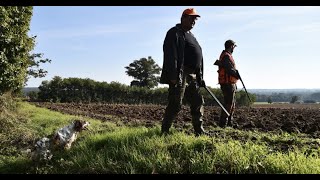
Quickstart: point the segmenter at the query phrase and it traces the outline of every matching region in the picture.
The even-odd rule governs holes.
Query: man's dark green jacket
[[[181,24],[177,24],[176,26],[171,28],[167,33],[164,42],[163,47],[164,57],[162,71],[160,79],[160,83],[163,84],[170,84],[170,80],[175,80],[181,85],[182,83],[184,58],[185,40],[185,33],[181,27]],[[197,78],[198,82],[202,80],[203,78],[203,59],[202,57],[201,64],[201,68],[195,72],[197,74]]]

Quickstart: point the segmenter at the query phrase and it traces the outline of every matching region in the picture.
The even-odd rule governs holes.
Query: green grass
[[[308,173],[315,174],[320,173],[320,158],[319,139],[313,139],[303,134],[275,133],[264,133],[253,131],[245,131],[229,128],[224,129],[212,127],[213,137],[205,136],[197,137],[180,132],[173,128],[171,130],[172,134],[167,136],[160,136],[160,125],[152,128],[140,127],[126,127],[87,118],[67,115],[36,107],[27,103],[21,103],[21,113],[28,117],[27,126],[28,131],[34,132],[34,138],[40,137],[51,134],[55,130],[76,118],[86,119],[91,122],[90,130],[82,133],[69,151],[55,152],[53,159],[47,162],[32,162],[25,154],[17,154],[13,156],[0,155],[0,173],[38,173],[43,174],[86,173],[99,174],[104,173],[127,174],[148,174],[157,173],[182,174],[186,173],[191,174],[206,173],[213,174],[230,173],[235,174],[242,173],[261,173],[300,174]]]
[[[22,113],[26,114],[32,121],[32,123],[28,123],[27,126],[31,129],[37,131],[40,136],[46,136],[53,133],[53,132],[57,130],[57,128],[62,127],[68,124],[74,120],[77,119],[86,120],[90,122],[91,126],[95,127],[101,124],[101,122],[99,121],[94,120],[90,118],[85,118],[80,116],[66,115],[58,112],[47,110],[49,109],[41,108],[37,108],[34,106],[27,103],[21,103],[20,106],[21,104]]]

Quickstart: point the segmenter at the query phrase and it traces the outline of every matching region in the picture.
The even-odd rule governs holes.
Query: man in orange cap
[[[188,8],[183,11],[181,18],[181,23],[171,28],[166,35],[163,46],[164,58],[162,71],[160,81],[160,83],[169,85],[168,105],[167,105],[163,119],[161,130],[162,134],[167,134],[174,120],[181,109],[183,97],[185,97],[190,106],[192,118],[192,123],[196,135],[206,134],[202,126],[203,122],[203,107],[204,101],[202,96],[200,93],[200,87],[204,87],[205,83],[203,79],[203,61],[202,50],[198,42],[194,36],[190,31],[193,28],[198,17],[200,17],[194,8]]]

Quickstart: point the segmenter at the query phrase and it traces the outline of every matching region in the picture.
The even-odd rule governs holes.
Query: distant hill
[[[22,90],[23,94],[26,95],[30,92],[32,91],[39,92],[39,91],[38,87],[24,87]]]
[[[263,94],[267,95],[275,93],[290,93],[307,94],[305,93],[310,94],[320,92],[320,89],[248,89],[248,92],[255,94]]]
[[[313,101],[320,102],[320,89],[248,89],[248,92],[256,95],[257,99],[255,100],[258,102],[266,102],[269,97],[271,98],[273,102],[290,102],[293,96],[298,96],[299,101]]]

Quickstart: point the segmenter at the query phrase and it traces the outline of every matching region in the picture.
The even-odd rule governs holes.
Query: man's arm
[[[202,57],[201,64],[201,65],[199,69],[197,70],[196,71],[196,78],[198,83],[201,87],[205,87],[206,86],[205,82],[203,78],[203,59]]]
[[[167,34],[164,43],[164,47],[163,47],[167,70],[168,78],[171,82],[172,84],[176,84],[177,80],[177,73],[178,75],[177,68],[177,61],[178,57],[176,40],[176,34],[174,30],[172,28]]]
[[[224,67],[226,71],[229,75],[236,77],[238,80],[239,78],[239,77],[236,69],[234,68],[233,64],[232,64],[230,59],[229,56],[225,55],[223,58],[222,65],[223,69]]]

